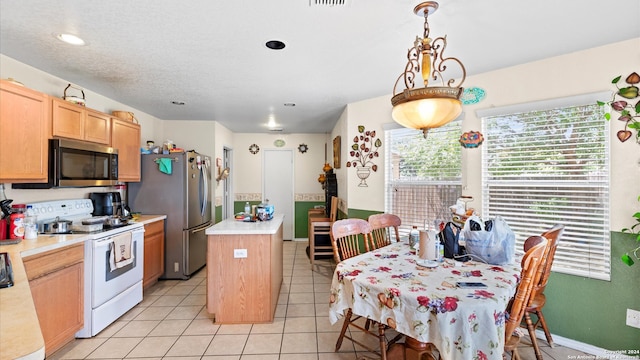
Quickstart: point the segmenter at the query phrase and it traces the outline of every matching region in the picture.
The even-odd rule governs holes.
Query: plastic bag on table
[[[466,243],[465,246],[467,252],[474,259],[484,261],[490,264],[501,265],[513,263],[515,255],[515,235],[501,216],[497,216],[495,219],[483,221],[480,217],[474,215],[468,218],[464,225],[462,236],[464,237]]]

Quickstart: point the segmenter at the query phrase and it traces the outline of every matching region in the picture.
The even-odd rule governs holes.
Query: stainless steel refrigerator
[[[195,272],[204,266],[206,262],[207,238],[204,230],[212,225],[210,188],[211,184],[211,164],[208,156],[191,151],[184,153],[157,154],[141,155],[141,183],[128,183],[128,204],[132,211],[138,211],[144,214],[166,214],[165,227],[165,266],[163,279],[187,279]]]

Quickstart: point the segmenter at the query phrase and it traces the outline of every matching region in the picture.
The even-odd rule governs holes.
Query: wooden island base
[[[282,227],[283,215],[275,215],[272,220],[264,222],[240,222],[230,218],[205,230],[208,237],[207,260],[207,311],[214,316],[214,322],[220,324],[265,323],[273,321],[283,278],[283,232]]]

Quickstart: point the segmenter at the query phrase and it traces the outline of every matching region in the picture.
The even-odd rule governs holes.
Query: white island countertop
[[[245,222],[232,219],[228,219],[220,222],[206,229],[206,235],[224,235],[247,234],[275,234],[283,221],[284,215],[282,214],[274,214],[273,219],[268,221]]]

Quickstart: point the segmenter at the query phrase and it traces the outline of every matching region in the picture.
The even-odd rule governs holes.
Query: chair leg
[[[353,311],[349,308],[346,315],[345,314],[344,322],[342,327],[341,332],[337,341],[336,344],[335,352],[338,352],[341,346],[346,332],[349,324],[351,320],[352,312]]]
[[[542,354],[537,343],[537,339],[535,333],[535,328],[528,312],[524,312],[526,313],[524,315],[528,330],[531,341],[534,348],[536,359],[541,360],[543,359]],[[514,350],[514,356],[515,354],[515,348]]]
[[[548,329],[546,322],[542,313],[541,309],[538,309],[535,313],[538,318],[538,320],[543,329],[546,338],[549,345],[553,348],[554,346],[553,340],[551,334]]]
[[[387,360],[387,351],[386,344],[385,329],[385,325],[382,323],[378,323],[378,336],[380,340],[380,348],[381,360]]]

